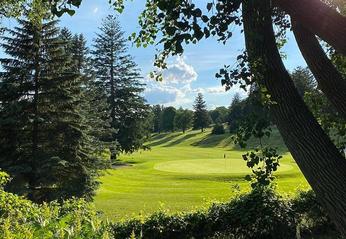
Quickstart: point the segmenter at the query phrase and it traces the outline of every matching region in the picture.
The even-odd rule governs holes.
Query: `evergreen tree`
[[[98,184],[96,178],[99,174],[99,169],[103,168],[103,161],[95,157],[86,138],[79,110],[81,91],[81,81],[78,75],[71,71],[69,58],[64,48],[65,40],[61,37],[57,22],[45,19],[37,20],[33,22],[26,19],[21,19],[13,30],[7,29],[7,33],[3,40],[2,46],[9,57],[0,61],[4,70],[1,74],[0,93],[0,167],[10,173],[13,179],[8,189],[22,195],[26,195],[34,201],[43,201],[67,198],[73,196],[90,198]]]
[[[298,93],[302,96],[300,97],[304,97],[305,93],[313,91],[316,87],[316,82],[312,74],[308,68],[298,67],[292,72],[291,77],[298,91]]]
[[[203,96],[200,92],[196,97],[195,102],[193,107],[194,109],[193,124],[193,128],[196,129],[201,129],[202,133],[203,132],[205,128],[209,126],[210,122],[210,118],[208,113],[206,103],[203,98]]]
[[[67,39],[65,46],[71,60],[71,70],[78,73],[81,80],[81,99],[80,110],[83,117],[83,121],[88,138],[96,154],[101,154],[111,146],[117,144],[112,139],[112,134],[117,131],[111,128],[109,113],[108,114],[109,106],[105,93],[101,87],[97,84],[95,84],[95,73],[92,66],[92,61],[89,55],[89,50],[86,45],[86,41],[83,34],[75,35],[73,37],[68,29],[63,29],[62,32],[63,37]]]
[[[169,131],[173,132],[175,127],[174,123],[174,119],[176,114],[176,109],[173,107],[167,107],[163,109],[161,121],[162,129],[167,132]]]
[[[145,121],[149,113],[149,107],[141,95],[144,85],[140,83],[140,73],[138,68],[131,56],[127,54],[126,40],[117,20],[114,16],[108,16],[103,22],[100,31],[97,35],[92,53],[96,76],[96,84],[102,89],[107,97],[109,108],[109,116],[111,120],[111,127],[117,131],[113,135],[113,140],[118,142],[119,148],[114,145],[110,147],[111,155],[113,162],[119,152],[123,152],[130,153],[142,147],[147,133],[147,125]]]
[[[153,132],[157,133],[161,133],[162,127],[161,121],[163,109],[163,107],[159,105],[155,105],[152,107],[153,117]]]
[[[193,112],[189,110],[180,108],[176,113],[174,121],[175,121],[175,127],[183,131],[183,133],[192,126]]]

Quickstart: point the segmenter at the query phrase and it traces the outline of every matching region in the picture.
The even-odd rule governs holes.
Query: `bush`
[[[331,221],[318,201],[314,192],[312,190],[304,192],[300,192],[292,201],[292,207],[295,213],[296,213],[296,217],[298,221],[298,231],[305,237],[313,237],[313,235],[318,235],[325,234],[323,235],[332,234],[334,235],[329,238],[337,238],[337,233],[334,225]]]
[[[7,182],[9,178],[7,174],[0,172],[0,234],[2,239],[19,239],[42,238],[46,239],[53,238],[88,239],[86,238],[103,239],[110,238],[109,233],[109,228],[107,224],[101,221],[93,207],[82,199],[78,200],[69,200],[60,204],[55,202],[39,205],[16,195],[3,191],[3,185]]]
[[[213,127],[212,132],[212,134],[216,135],[220,135],[225,134],[225,130],[223,125],[221,124],[217,124]]]
[[[131,235],[135,235],[139,238],[171,239],[176,238],[186,239],[191,238],[204,238],[213,237],[218,232],[226,232],[228,238],[234,237],[235,238],[264,238],[268,239],[273,238],[294,238],[296,225],[294,215],[289,203],[282,199],[272,190],[254,190],[250,193],[236,198],[229,203],[212,205],[206,212],[198,212],[181,215],[168,215],[162,212],[152,215],[143,222],[134,219],[123,223],[115,223],[112,227],[113,234],[115,238],[130,238]]]

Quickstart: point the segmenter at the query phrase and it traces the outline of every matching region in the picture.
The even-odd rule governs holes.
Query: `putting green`
[[[161,171],[174,173],[191,174],[198,174],[202,175],[209,174],[216,174],[239,175],[246,174],[252,172],[246,165],[246,163],[238,158],[227,158],[225,159],[202,159],[184,160],[166,161],[168,162],[159,163],[154,166],[154,169]],[[292,166],[281,162],[278,172],[281,172],[293,170]]]

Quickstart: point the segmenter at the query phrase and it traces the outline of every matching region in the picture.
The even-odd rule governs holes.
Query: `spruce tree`
[[[201,129],[202,132],[204,132],[204,129],[209,126],[210,122],[210,117],[208,113],[206,103],[203,98],[203,96],[200,92],[196,97],[195,102],[193,107],[194,109],[193,124],[193,128],[196,129]]]
[[[0,95],[0,168],[10,173],[13,179],[8,189],[16,193],[27,196],[34,201],[47,201],[68,198],[72,196],[90,198],[98,184],[96,178],[99,174],[99,169],[103,168],[104,164],[102,160],[95,156],[88,142],[80,111],[81,85],[81,79],[70,67],[70,59],[65,48],[66,39],[63,39],[57,26],[57,22],[45,18],[32,21],[25,19],[18,20],[18,26],[13,29],[6,29],[7,34],[3,39],[2,46],[9,58],[1,59],[1,63],[4,70],[1,74]]]
[[[111,120],[111,126],[116,131],[113,135],[113,141],[117,141],[119,145],[110,147],[111,155],[111,159],[114,161],[120,152],[130,153],[135,151],[142,147],[147,133],[147,128],[146,119],[149,114],[149,106],[145,104],[145,100],[141,95],[144,85],[140,83],[140,73],[138,68],[131,57],[127,52],[126,40],[117,20],[114,16],[108,16],[103,22],[100,31],[97,35],[92,53],[93,57],[93,65],[95,68],[96,78],[95,82],[98,87],[102,89],[107,98],[109,109],[109,116]]]
[[[162,117],[163,107],[160,105],[154,105],[153,107],[152,105],[153,121],[153,132],[157,133],[161,133],[162,127],[161,119]]]

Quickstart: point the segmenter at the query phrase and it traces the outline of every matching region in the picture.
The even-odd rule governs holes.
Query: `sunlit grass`
[[[175,212],[184,212],[197,209],[216,201],[227,201],[237,192],[234,188],[240,187],[241,192],[249,189],[249,184],[244,180],[244,176],[251,172],[247,167],[241,156],[243,152],[232,145],[231,135],[227,134],[219,136],[210,135],[210,129],[203,133],[199,131],[190,131],[184,134],[180,133],[174,133],[155,135],[149,144],[151,151],[143,151],[130,155],[121,155],[121,161],[126,162],[128,166],[108,171],[102,179],[102,185],[95,199],[95,203],[98,209],[104,211],[106,218],[117,219],[149,214],[162,208]],[[275,132],[273,138],[269,143],[278,144],[279,148],[285,155],[281,162],[283,166],[278,173],[277,187],[278,191],[289,195],[294,193],[299,189],[305,189],[309,187],[292,158],[286,151],[279,135]],[[252,141],[250,146],[254,145],[257,141]]]

